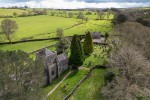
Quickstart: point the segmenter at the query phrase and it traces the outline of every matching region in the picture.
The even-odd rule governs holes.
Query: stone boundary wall
[[[53,40],[58,40],[60,38],[57,37],[55,38],[42,38],[44,39],[40,38],[42,39],[38,39],[24,40],[20,41],[8,42],[4,42],[0,43],[0,45],[11,44],[15,44],[29,42],[35,42],[40,41]],[[74,36],[65,36],[67,37],[63,37],[66,38],[70,38]],[[77,35],[83,37],[86,35]]]
[[[81,84],[86,80],[91,73],[95,68],[98,68],[105,69],[110,67],[103,65],[97,65],[91,68],[90,69],[87,73],[79,82],[75,87],[74,85],[74,88],[70,91],[71,92],[62,99],[64,100],[68,100],[69,98]]]

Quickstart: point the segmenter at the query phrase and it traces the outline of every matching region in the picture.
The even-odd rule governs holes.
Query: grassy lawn
[[[39,49],[43,48],[47,46],[49,46],[56,43],[56,41],[48,40],[46,41],[32,42],[24,43],[14,44],[4,45],[0,46],[0,50],[21,50],[28,53],[32,52]]]
[[[107,52],[105,52],[109,49],[107,48],[106,47],[106,51],[102,51],[105,50],[100,46],[94,46],[94,51],[90,56],[86,58],[84,63],[83,66],[88,68],[96,65],[102,65],[105,61],[107,58]]]
[[[62,100],[73,88],[84,76],[87,72],[89,70],[81,69],[83,70],[75,71],[69,75],[69,76],[55,91],[46,99],[49,100]]]
[[[74,93],[69,99],[70,100],[101,100],[101,96],[100,89],[104,82],[104,74],[106,70],[102,69],[94,69],[91,74],[78,88]]]
[[[70,71],[69,70],[65,71],[63,74],[62,73],[60,77],[55,79],[50,85],[43,87],[41,93],[46,96],[46,94],[50,92],[63,78],[64,76],[65,78],[65,75]]]

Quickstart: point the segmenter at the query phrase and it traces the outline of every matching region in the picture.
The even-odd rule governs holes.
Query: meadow
[[[24,12],[28,12],[26,10],[14,9],[0,9],[0,17],[1,15],[8,16],[13,16],[13,13],[16,12],[19,14],[22,14]]]
[[[56,32],[57,28],[60,28],[64,29],[64,35],[67,36],[72,36],[75,34],[85,34],[85,31],[89,30],[92,31],[101,32],[101,34],[105,34],[105,32],[109,32],[112,30],[113,26],[110,20],[95,20],[96,17],[97,19],[97,15],[95,15],[95,12],[92,12],[92,15],[84,15],[90,19],[89,20],[88,22],[75,18],[77,17],[72,18],[68,18],[57,16],[50,16],[50,14],[49,13],[55,11],[57,15],[57,13],[61,12],[57,10],[48,10],[49,14],[48,12],[48,15],[32,16],[27,17],[23,17],[9,18],[16,21],[19,27],[19,28],[16,33],[15,33],[10,37],[12,37],[12,41],[22,40],[31,39],[45,38],[56,37]],[[8,45],[4,45],[0,47],[0,49],[5,50],[22,50],[29,53],[30,52],[34,51],[37,49],[42,48],[49,45],[49,46],[54,43],[51,43],[46,41],[44,42],[40,42],[34,43],[36,42],[25,43]],[[12,14],[13,12],[17,10],[18,9],[0,9],[0,13],[8,12],[8,14]],[[0,33],[0,42],[6,42],[8,41],[5,36],[4,34]],[[111,14],[109,19],[111,19],[114,17]],[[18,10],[18,13],[22,11],[22,12],[26,10]],[[73,11],[71,12],[77,13],[80,11]],[[4,18],[0,18],[0,23],[3,19],[4,21]],[[83,11],[84,14],[88,11]],[[66,12],[69,13],[69,12],[70,11]],[[0,30],[1,32],[1,28]],[[7,10],[9,11],[6,11]]]
[[[58,41],[50,40],[46,40],[48,41],[43,41],[33,42],[29,42],[23,43],[13,44],[9,45],[11,44],[7,45],[1,45],[0,48],[2,50],[21,50],[25,52],[30,53],[34,51],[38,50],[42,48],[47,47],[56,43]]]
[[[34,36],[36,36],[40,34],[44,34],[54,32],[56,32],[57,28],[61,28],[64,29],[69,27],[73,25],[78,23],[76,19],[65,18],[52,16],[44,15],[40,15],[42,16],[34,16],[26,17],[10,18],[16,21],[19,27],[19,29],[17,31],[14,35],[13,41],[20,40],[26,38],[34,38]],[[44,38],[40,35],[40,36],[36,38]],[[4,19],[0,19],[0,23],[2,20]],[[0,35],[4,36],[3,34]]]

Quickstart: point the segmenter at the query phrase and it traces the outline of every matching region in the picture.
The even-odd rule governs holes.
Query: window
[[[52,71],[52,75],[54,75],[54,71]]]

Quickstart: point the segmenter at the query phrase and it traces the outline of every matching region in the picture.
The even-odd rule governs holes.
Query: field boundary
[[[0,45],[11,44],[15,44],[29,42],[35,42],[40,41],[53,40],[59,40],[59,38],[57,37],[55,38],[48,38],[38,39],[24,40],[11,42],[4,42],[0,43]],[[74,36],[65,36],[67,37],[63,37],[66,38],[70,38]],[[84,37],[86,35],[80,35],[78,36]]]
[[[68,30],[75,27],[86,23],[86,22],[82,23],[75,24],[67,28],[63,29],[63,31]],[[38,36],[48,34],[56,33],[56,31],[54,32],[44,33],[36,35],[33,36]]]
[[[69,94],[65,96],[63,100],[68,100],[71,95],[73,95],[73,94],[76,90],[88,77],[95,68],[101,68],[105,69],[106,68],[110,68],[108,66],[102,65],[97,65],[91,68],[90,69],[84,77],[79,81],[77,85],[76,84],[72,90],[71,90]]]
[[[34,51],[27,53],[30,54],[35,53],[40,50],[44,48],[39,48],[41,49],[38,49]],[[52,44],[52,45],[44,47],[45,48],[47,48],[55,46],[57,44]]]

